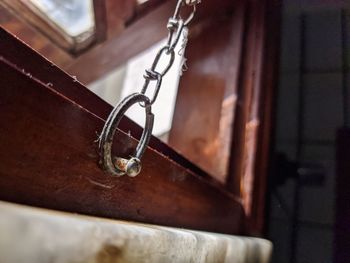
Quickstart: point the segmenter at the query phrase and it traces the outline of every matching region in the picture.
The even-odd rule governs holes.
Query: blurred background
[[[350,54],[350,30],[349,1],[292,1],[284,0],[282,11],[280,65],[277,100],[274,151],[276,169],[270,187],[270,194],[268,235],[274,244],[273,262],[333,262],[336,213],[336,139],[337,129],[342,126],[347,127],[349,123],[349,104],[350,76],[349,72]]]

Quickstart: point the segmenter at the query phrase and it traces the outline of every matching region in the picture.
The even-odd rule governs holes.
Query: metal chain
[[[156,81],[156,84],[152,99],[150,99],[151,105],[156,101],[159,91],[161,87],[162,79],[167,73],[173,65],[175,58],[175,49],[178,43],[185,28],[191,22],[194,17],[196,10],[196,6],[202,1],[198,0],[178,0],[173,16],[169,18],[167,25],[168,32],[168,36],[167,40],[166,45],[161,48],[156,55],[154,60],[150,69],[147,69],[144,76],[145,80],[143,87],[140,93],[145,94],[151,81]],[[161,71],[156,69],[157,66],[162,56],[169,56],[169,61],[166,67]],[[181,18],[181,10],[185,7],[192,7],[192,11],[186,19]]]
[[[176,6],[173,16],[169,18],[167,25],[168,35],[166,45],[161,48],[156,55],[150,69],[146,69],[144,76],[145,82],[140,92],[131,94],[125,98],[113,109],[106,122],[99,138],[99,146],[101,162],[105,170],[112,175],[119,176],[126,174],[131,177],[138,175],[141,170],[141,158],[148,145],[152,133],[154,116],[151,110],[151,106],[156,100],[161,87],[163,77],[164,77],[173,65],[175,58],[175,49],[179,41],[184,30],[193,19],[196,11],[196,7],[202,0],[178,0]],[[136,103],[138,103],[145,108],[146,120],[145,126],[140,141],[135,150],[134,154],[128,159],[117,157],[112,157],[112,151],[113,138],[118,125],[128,108]],[[146,97],[146,92],[152,80],[156,82],[152,98]],[[169,61],[165,68],[161,70],[156,67],[163,56],[168,57]],[[182,18],[181,14],[184,8],[192,8],[192,10],[186,19]]]

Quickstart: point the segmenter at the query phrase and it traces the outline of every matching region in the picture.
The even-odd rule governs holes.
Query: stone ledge
[[[24,206],[0,201],[0,262],[13,263],[78,263],[141,262],[222,262],[245,263],[268,263],[271,255],[272,245],[269,241],[263,239],[235,236],[150,225],[98,218]]]

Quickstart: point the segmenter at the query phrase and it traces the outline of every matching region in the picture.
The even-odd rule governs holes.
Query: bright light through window
[[[70,36],[72,37],[76,37],[86,32],[94,30],[94,13],[93,9],[92,0],[30,0],[33,5],[34,5],[52,21]]]

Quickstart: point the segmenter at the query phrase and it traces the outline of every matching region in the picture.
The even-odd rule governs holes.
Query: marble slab
[[[272,249],[272,243],[264,239],[227,235],[152,225],[105,219],[30,207],[0,201],[0,263],[84,263],[141,262],[221,262],[244,263],[269,263]]]

